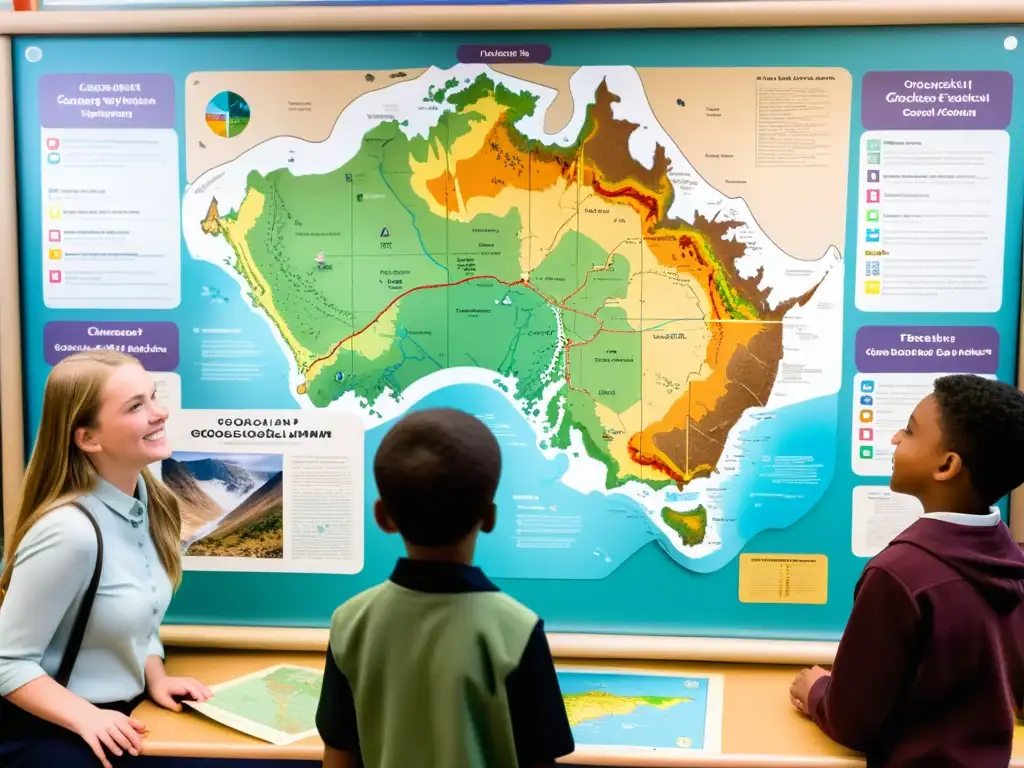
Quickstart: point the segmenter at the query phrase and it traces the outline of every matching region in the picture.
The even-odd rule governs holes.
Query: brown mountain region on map
[[[728,240],[724,237],[731,229],[738,226],[738,222],[719,220],[717,216],[709,220],[694,211],[693,227],[705,234],[714,245],[714,255],[728,275],[728,284],[739,292],[742,298],[754,306],[760,318],[766,320],[780,320],[797,303],[803,305],[813,294],[817,287],[813,287],[805,296],[782,303],[774,309],[769,306],[768,299],[771,289],[766,291],[759,288],[764,272],[763,267],[758,267],[753,277],[745,278],[739,274],[736,263],[745,253],[745,245],[737,240]]]
[[[628,149],[630,136],[641,126],[635,123],[614,118],[612,110],[613,104],[620,102],[620,98],[609,90],[606,80],[602,80],[597,89],[591,113],[596,129],[586,140],[583,149],[587,161],[599,168],[605,180],[614,183],[621,183],[631,179],[637,181],[647,189],[657,193],[668,193],[668,202],[671,202],[671,186],[668,182],[669,160],[662,145],[657,144],[651,169],[647,169],[632,156]]]
[[[716,282],[722,278],[716,272],[725,271],[725,284],[737,292],[741,301],[753,309],[758,320],[780,320],[792,304],[782,303],[773,310],[768,299],[773,288],[761,289],[763,268],[748,278],[741,276],[735,263],[745,255],[746,247],[739,239],[725,239],[726,234],[743,223],[713,216],[710,220],[694,210],[692,223],[667,217],[676,196],[668,176],[672,164],[662,144],[656,144],[652,166],[649,170],[628,151],[630,136],[640,128],[638,124],[613,117],[612,106],[621,99],[609,89],[606,79],[597,88],[584,131],[590,131],[583,138],[575,163],[581,170],[575,175],[604,199],[627,199],[642,216],[642,236],[660,263],[691,275],[712,300],[712,319],[728,319],[731,315],[718,314],[714,309],[726,305],[713,299],[722,293]],[[542,167],[553,159],[565,162],[563,158],[552,158],[544,149],[538,149],[538,161],[530,167]]]

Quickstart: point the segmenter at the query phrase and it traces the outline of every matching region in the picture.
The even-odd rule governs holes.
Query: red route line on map
[[[509,287],[519,284],[524,284],[523,280],[512,282],[503,281],[492,275],[477,275],[467,277],[451,283],[432,284],[416,286],[401,293],[390,302],[366,325],[362,328],[345,337],[332,347],[328,353],[311,361],[310,366],[333,357],[344,344],[360,335],[377,323],[395,304],[408,295],[421,290],[454,287],[474,280],[489,279]]]
[[[590,314],[569,308],[552,300],[524,279],[510,282],[502,280],[492,275],[474,275],[449,283],[445,283],[415,286],[398,295],[365,326],[342,339],[333,346],[328,353],[311,361],[310,366],[327,360],[334,356],[343,345],[365,332],[380,320],[395,304],[408,295],[418,291],[432,289],[453,287],[476,280],[492,280],[502,285],[509,287],[520,285],[530,289],[548,303],[561,309],[588,317],[600,322],[595,314]],[[619,331],[612,329],[604,329],[602,324],[601,330],[590,339],[582,343],[566,340],[566,355],[569,347],[589,343],[602,331],[606,332],[625,333],[638,331]]]

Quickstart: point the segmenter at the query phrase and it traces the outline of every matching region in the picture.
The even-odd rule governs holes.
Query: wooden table
[[[599,665],[629,668],[634,671],[667,670],[719,674],[725,676],[725,701],[721,754],[696,754],[681,760],[648,757],[612,760],[581,751],[561,761],[567,764],[583,765],[708,766],[727,768],[754,766],[766,768],[851,768],[865,766],[861,756],[830,741],[808,720],[792,709],[788,697],[788,685],[799,668],[790,666],[656,662],[607,661]],[[164,710],[146,701],[135,714],[150,727],[145,743],[146,756],[238,759],[321,760],[323,743],[315,737],[287,746],[275,746],[226,728],[188,709],[180,714]],[[283,663],[322,668],[324,654],[245,651],[174,649],[168,653],[167,667],[170,674],[196,677],[211,685],[273,665]],[[1024,728],[1018,727],[1015,739],[1012,765],[1024,768]],[[559,661],[559,667],[595,666],[595,661]]]

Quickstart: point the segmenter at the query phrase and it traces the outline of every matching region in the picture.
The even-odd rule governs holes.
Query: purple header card
[[[38,87],[39,119],[41,127],[50,129],[69,128],[133,128],[148,129],[173,128],[175,124],[175,91],[173,77],[163,74],[49,74],[41,76]]]
[[[934,327],[902,326],[863,326],[857,330],[855,345],[855,358],[857,370],[863,373],[955,373],[996,374],[999,362],[999,335],[995,328],[986,326]]]
[[[66,357],[78,351],[102,348],[110,348],[135,356],[146,370],[157,372],[176,370],[179,362],[179,340],[178,327],[172,322],[100,322],[54,321],[46,324],[43,331],[44,357],[48,365],[55,365]]]
[[[873,71],[865,74],[862,83],[862,122],[864,130],[1003,130],[1009,125],[1012,110],[1013,76],[1007,71],[951,71],[941,72]]]
[[[545,44],[526,44],[524,45],[460,45],[457,50],[457,60],[461,63],[544,63],[551,59],[551,48]]]

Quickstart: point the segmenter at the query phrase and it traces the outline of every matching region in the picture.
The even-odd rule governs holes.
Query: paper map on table
[[[579,758],[655,752],[664,757],[675,756],[682,758],[695,752],[720,753],[724,697],[724,681],[721,675],[693,674],[653,670],[591,667],[558,668],[558,678]]]
[[[189,706],[219,723],[277,745],[290,744],[316,734],[315,718],[322,682],[322,670],[290,665],[275,665],[211,687],[215,696],[208,702],[186,702]]]

